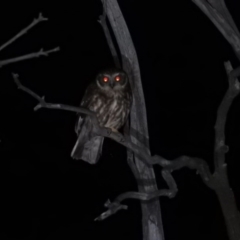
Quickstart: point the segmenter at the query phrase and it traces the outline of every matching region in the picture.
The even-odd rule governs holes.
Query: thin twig
[[[87,114],[91,116],[95,116],[95,113],[87,109],[78,107],[71,106],[63,104],[56,104],[48,103],[45,101],[45,97],[41,97],[37,94],[28,88],[22,85],[19,79],[19,75],[14,73],[12,74],[15,82],[18,88],[27,93],[37,100],[39,101],[39,103],[34,109],[35,112],[41,108],[58,109],[75,112],[80,113]]]
[[[17,34],[12,38],[5,43],[1,46],[0,47],[0,51],[1,51],[9,45],[15,41],[23,35],[25,34],[32,28],[39,23],[43,21],[47,21],[48,19],[42,16],[42,12],[41,14],[40,12],[38,18],[33,20],[32,23],[25,28],[23,29]]]
[[[47,56],[51,53],[56,52],[60,50],[60,47],[56,47],[56,48],[46,51],[42,51],[44,50],[42,49],[38,52],[32,53],[17,57],[9,59],[3,60],[0,61],[0,69],[3,66],[8,64],[17,62],[30,59],[35,58],[37,58],[41,56]]]

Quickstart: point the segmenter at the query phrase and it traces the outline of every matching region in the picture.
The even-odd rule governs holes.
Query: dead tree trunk
[[[137,55],[129,31],[119,6],[117,0],[104,0],[103,3],[104,11],[108,18],[118,44],[122,58],[123,69],[127,72],[130,77],[131,86],[133,90],[133,104],[130,115],[130,134],[132,142],[147,149],[150,154],[149,145],[149,138],[146,111],[145,100],[142,87],[140,72]],[[143,240],[163,240],[164,238],[161,214],[159,199],[157,199],[148,203],[141,202],[142,214]],[[138,179],[138,188],[140,192],[145,193],[154,192],[158,190],[155,178],[154,170],[152,166],[148,166],[143,162],[136,155],[129,151],[128,152],[128,162],[134,174],[136,179]],[[105,36],[108,38],[105,30]],[[116,51],[112,51],[113,54]]]
[[[225,162],[225,155],[228,150],[228,146],[225,145],[225,125],[228,111],[234,98],[236,97],[240,90],[240,85],[238,79],[230,75],[240,76],[240,67],[234,70],[232,68],[230,62],[224,64],[229,78],[229,88],[219,107],[217,115],[217,119],[215,127],[215,138],[214,161],[215,171],[213,175],[214,183],[212,188],[216,193],[220,203],[225,221],[229,238],[231,240],[240,240],[240,215],[235,200],[234,195],[229,183],[227,173],[227,166]],[[240,60],[240,34],[225,4],[224,0],[211,0],[207,1],[203,0],[192,0],[206,15],[218,29],[229,43],[232,47],[238,59]]]

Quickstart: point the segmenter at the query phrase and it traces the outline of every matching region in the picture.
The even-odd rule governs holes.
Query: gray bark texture
[[[215,138],[214,161],[215,170],[213,175],[213,179],[212,189],[216,192],[223,214],[225,221],[228,234],[230,240],[240,240],[240,213],[237,207],[233,191],[232,190],[228,181],[227,166],[225,162],[225,155],[228,151],[228,146],[225,145],[225,127],[228,111],[234,98],[240,93],[240,85],[237,78],[240,74],[240,67],[233,70],[230,62],[226,62],[225,67],[228,77],[229,87],[218,109],[217,115],[217,119],[215,127]],[[224,0],[192,0],[211,21],[229,43],[238,59],[240,60],[240,34],[227,8]]]

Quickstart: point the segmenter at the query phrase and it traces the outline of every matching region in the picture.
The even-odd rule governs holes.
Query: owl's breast
[[[101,107],[98,108],[97,113],[97,117],[100,125],[103,126],[111,128],[120,129],[118,128],[122,127],[126,120],[126,118],[129,112],[129,105],[126,100],[126,99],[121,96],[113,96],[115,97],[108,98],[105,103],[100,103]]]

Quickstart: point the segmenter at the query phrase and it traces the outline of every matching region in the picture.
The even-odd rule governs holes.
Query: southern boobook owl
[[[96,77],[96,78],[88,87],[81,102],[80,106],[95,112],[99,123],[101,127],[107,127],[112,129],[112,131],[116,131],[124,125],[129,114],[132,102],[132,94],[127,74],[123,70],[115,69],[109,69],[100,72]],[[78,136],[77,142],[72,150],[71,157],[78,160],[81,159],[91,164],[97,163],[102,152],[102,148],[104,137],[95,135],[92,130],[93,123],[90,116],[79,114],[77,122],[75,126],[75,131]]]

